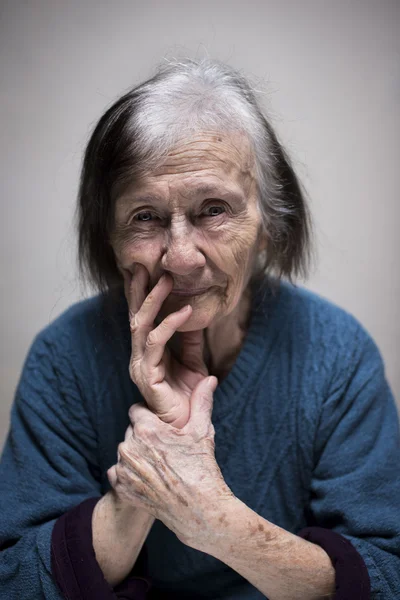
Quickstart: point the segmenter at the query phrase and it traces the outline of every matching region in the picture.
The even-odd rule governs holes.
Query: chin
[[[214,319],[214,315],[211,315],[199,310],[200,311],[195,310],[192,314],[188,321],[183,324],[182,326],[177,329],[177,332],[184,332],[195,331],[205,329],[210,326]]]

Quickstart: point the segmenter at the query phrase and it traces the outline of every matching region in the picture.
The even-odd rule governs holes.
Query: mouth
[[[190,290],[186,289],[172,289],[171,294],[178,296],[196,296],[201,295],[207,292],[210,288],[201,288],[197,289]]]

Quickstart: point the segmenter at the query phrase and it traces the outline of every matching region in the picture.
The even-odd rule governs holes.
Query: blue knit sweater
[[[303,288],[282,283],[276,296],[255,293],[249,329],[240,353],[229,375],[221,382],[214,395],[213,423],[215,428],[216,458],[224,477],[234,494],[260,515],[294,534],[309,524],[335,530],[349,539],[363,558],[369,572],[374,600],[400,599],[400,453],[398,419],[392,394],[385,379],[383,362],[374,341],[356,319],[342,309]],[[127,307],[123,298],[111,306],[101,296],[74,305],[36,337],[26,361],[12,409],[10,430],[1,461],[0,541],[2,548],[0,566],[0,598],[6,600],[59,600],[61,596],[50,573],[50,541],[55,519],[84,500],[105,493],[109,488],[106,472],[116,461],[117,448],[129,423],[128,410],[132,403],[143,400],[128,374],[130,347]],[[257,600],[264,596],[233,570],[213,557],[185,546],[160,521],[156,521],[145,543],[151,578],[161,589],[201,593],[210,598]]]

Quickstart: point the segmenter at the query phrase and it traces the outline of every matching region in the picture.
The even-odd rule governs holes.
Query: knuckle
[[[135,383],[137,383],[138,379],[137,372],[137,362],[131,358],[130,362],[129,363],[129,373],[131,380]]]
[[[143,408],[147,408],[144,402],[136,402],[130,406],[128,413],[131,422],[133,422],[137,419],[137,415]]]
[[[146,345],[146,348],[150,349],[158,344],[158,338],[157,334],[154,329],[153,331],[152,331],[148,334],[145,345]]]
[[[134,404],[129,408],[128,415],[132,425],[135,420],[135,415],[137,410],[136,408],[136,404]]]
[[[125,452],[125,444],[124,442],[120,442],[118,445],[117,450],[119,456],[122,456]]]
[[[115,468],[115,473],[117,481],[117,484],[119,484],[123,483],[126,479],[126,471],[124,467],[120,464],[118,463]]]
[[[150,306],[154,303],[155,299],[155,294],[153,290],[151,290],[145,299],[142,306],[146,307]]]
[[[132,491],[133,496],[139,500],[143,501],[146,497],[146,490],[144,486],[139,484],[140,483],[135,482],[135,485]]]
[[[165,330],[170,330],[174,325],[174,315],[172,314],[173,315],[169,315],[160,323],[159,327]]]
[[[129,425],[125,432],[124,441],[127,442],[132,437],[133,431],[132,427],[133,426]]]
[[[131,334],[134,335],[138,332],[139,326],[137,318],[135,314],[133,314],[129,320]]]
[[[153,429],[149,424],[140,422],[134,424],[134,432],[135,436],[136,436],[143,439],[143,438],[147,438],[152,436],[154,430]]]
[[[117,464],[121,464],[122,461],[126,461],[130,459],[131,455],[128,448],[127,449],[127,445],[125,442],[121,442],[118,446],[119,463]]]
[[[135,420],[135,415],[137,410],[136,407],[136,403],[129,408],[128,415],[131,422],[132,424]]]
[[[131,358],[129,362],[129,372],[131,376],[135,376],[134,375],[136,368],[136,362],[131,356]]]

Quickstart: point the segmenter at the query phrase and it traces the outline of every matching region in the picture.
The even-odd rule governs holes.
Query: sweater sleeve
[[[100,476],[97,455],[97,442],[95,429],[85,408],[86,400],[81,378],[77,373],[77,356],[73,345],[67,337],[60,339],[62,332],[55,330],[40,334],[34,343],[27,357],[11,411],[11,423],[0,465],[0,550],[0,581],[1,597],[10,600],[25,600],[31,599],[60,600],[64,597],[58,587],[52,573],[51,556],[51,542],[54,525],[66,513],[86,500],[101,496]]]
[[[141,551],[129,576],[119,584],[113,588],[107,583],[96,559],[92,541],[92,513],[99,498],[93,498],[83,502],[60,517],[56,522],[53,529],[51,558],[53,575],[60,589],[68,600],[144,600],[151,586],[151,580],[144,576],[147,572],[147,554],[144,546]]]
[[[318,527],[336,532],[346,538],[358,552],[367,567],[371,588],[371,598],[375,600],[396,600],[400,589],[400,445],[398,417],[392,393],[385,377],[384,366],[379,350],[370,336],[358,323],[352,322],[353,327],[347,331],[349,343],[343,346],[345,353],[339,358],[340,366],[336,368],[336,375],[321,411],[315,442],[314,470],[312,478],[308,520],[318,534]],[[356,577],[362,577],[362,565],[354,571]]]

